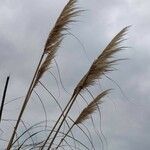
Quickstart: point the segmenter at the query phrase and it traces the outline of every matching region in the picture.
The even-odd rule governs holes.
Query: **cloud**
[[[149,112],[150,103],[148,98],[150,97],[149,91],[150,87],[149,81],[150,71],[149,67],[150,61],[150,53],[149,49],[150,45],[150,39],[149,28],[150,24],[149,17],[150,13],[149,10],[150,2],[145,0],[126,0],[122,1],[116,0],[109,1],[101,0],[102,1],[96,0],[91,1],[79,0],[78,5],[87,10],[78,17],[79,22],[72,24],[70,32],[80,39],[80,43],[74,36],[68,35],[65,39],[57,54],[57,62],[58,62],[62,80],[65,87],[69,92],[71,92],[80,79],[86,72],[90,65],[90,64],[105,47],[115,34],[121,30],[125,25],[132,25],[124,45],[130,46],[132,47],[116,56],[118,57],[131,59],[121,63],[118,66],[119,71],[118,71],[108,75],[118,82],[124,93],[128,97],[131,103],[121,93],[118,87],[110,81],[105,80],[101,86],[106,88],[111,86],[116,89],[110,97],[116,105],[118,111],[114,111],[114,106],[111,100],[106,101],[102,108],[102,112],[103,118],[102,122],[104,132],[108,141],[108,146],[109,150],[125,149],[128,150],[148,149],[150,146],[148,139],[149,139],[149,120],[150,110]],[[16,0],[12,1],[0,1],[0,62],[1,90],[3,89],[3,85],[6,77],[9,73],[11,76],[11,82],[8,95],[8,98],[20,96],[25,94],[32,77],[36,65],[42,52],[46,39],[50,30],[53,26],[57,17],[66,3],[66,0],[54,1],[56,0],[21,0],[23,1]],[[50,99],[46,92],[40,93],[45,101],[47,110],[49,114],[55,114],[55,109],[50,106],[57,106],[51,97]],[[40,116],[38,108],[41,108],[40,104],[34,104],[31,101],[33,109],[28,111],[25,115],[26,120]],[[56,83],[49,73],[47,73],[42,80],[46,84],[49,89],[57,88]],[[60,91],[62,95],[59,100],[61,100],[61,104],[64,106],[70,96],[61,89]],[[58,73],[56,69],[56,65],[53,62],[53,69],[51,70],[58,78]],[[53,90],[51,91],[57,96],[59,95]],[[10,115],[9,117],[15,118],[15,115]],[[40,86],[38,86],[37,91],[41,90]],[[50,119],[54,119],[56,117],[53,115]],[[30,115],[31,111],[33,114],[32,118]],[[34,94],[32,98],[36,99]],[[12,105],[15,108],[16,103]],[[10,104],[7,109],[11,108]],[[38,119],[42,119],[43,115]],[[16,114],[14,109],[14,114]]]

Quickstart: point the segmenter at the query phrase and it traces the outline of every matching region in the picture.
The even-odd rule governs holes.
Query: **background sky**
[[[150,10],[150,1],[146,0],[113,0],[109,1],[103,0],[79,0],[77,5],[86,10],[77,18],[78,22],[70,26],[71,28],[70,32],[80,39],[80,43],[77,39],[70,35],[67,36],[58,52],[56,57],[59,67],[63,84],[66,89],[70,93],[81,78],[86,72],[92,62],[113,37],[117,33],[125,26],[132,25],[126,37],[127,39],[124,43],[125,46],[129,46],[130,48],[119,53],[116,58],[130,58],[122,62],[117,66],[118,70],[108,74],[112,79],[118,83],[123,92],[112,82],[106,78],[100,83],[101,89],[113,88],[112,94],[107,97],[101,108],[102,114],[102,130],[107,140],[108,148],[105,143],[105,149],[112,150],[146,150],[150,148],[150,91],[150,42]],[[10,75],[11,79],[8,91],[7,101],[25,95],[39,59],[49,32],[53,26],[59,14],[67,2],[66,0],[1,0],[0,3],[0,85],[0,91],[3,91],[6,76]],[[23,117],[28,123],[37,122],[44,119],[44,114],[39,101],[33,93],[31,101],[27,110]],[[43,99],[48,114],[48,118],[53,120],[58,116],[59,110],[52,98],[41,87],[37,87],[37,91]],[[4,119],[16,119],[22,99],[6,105],[4,112]],[[49,72],[44,77],[42,81],[50,90],[57,98],[59,92],[55,81]],[[0,127],[8,134],[2,134],[1,138],[8,139],[8,135],[12,125],[4,120]],[[59,82],[61,95],[59,99],[62,106],[66,103],[66,100],[69,96],[64,91]],[[58,79],[58,73],[54,62],[51,70]],[[6,143],[2,141],[0,147],[2,148]],[[101,90],[97,87],[96,91]]]

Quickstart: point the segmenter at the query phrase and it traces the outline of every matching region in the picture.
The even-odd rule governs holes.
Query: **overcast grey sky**
[[[83,0],[79,0],[77,5],[88,11],[86,11],[77,18],[78,22],[72,25],[70,32],[79,38],[85,48],[84,51],[81,44],[72,36],[67,36],[57,54],[56,58],[59,65],[63,83],[66,89],[70,92],[72,91],[76,84],[86,72],[92,62],[113,37],[118,32],[124,27],[128,25],[132,25],[127,35],[127,41],[124,42],[124,45],[132,47],[122,52],[116,57],[123,58],[129,58],[129,60],[119,63],[117,72],[114,72],[108,75],[119,84],[125,94],[123,95],[117,86],[109,80],[102,82],[101,88],[105,89],[106,87],[115,89],[112,94],[106,98],[105,102],[102,106],[102,130],[108,141],[108,150],[148,150],[150,147],[150,92],[150,41],[149,43],[150,37],[150,1],[146,0]],[[7,101],[20,96],[24,96],[31,80],[34,71],[43,49],[47,37],[50,30],[54,24],[56,19],[68,0],[0,0],[0,85],[0,89],[2,92],[7,74],[11,76],[11,79],[7,97]],[[34,101],[32,100],[24,117],[29,123],[32,119],[35,122],[44,119],[43,110],[33,94]],[[57,115],[57,111],[55,103],[47,101],[48,94],[38,86],[37,91],[45,101],[46,108],[50,119],[54,119]],[[19,108],[19,101],[10,104],[5,107],[5,114],[4,118],[16,118],[17,109]],[[58,95],[56,83],[49,73],[41,80],[56,96]],[[60,99],[65,101],[68,96],[61,87],[61,95]],[[52,70],[56,75],[58,77],[55,64],[53,64]],[[6,143],[0,142],[1,147]],[[6,125],[4,130],[10,129]],[[4,129],[4,124],[0,126]],[[62,106],[65,102],[61,102]],[[9,138],[2,135],[2,137]]]

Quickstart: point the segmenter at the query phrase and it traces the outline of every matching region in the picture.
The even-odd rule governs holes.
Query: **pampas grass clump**
[[[33,78],[26,95],[19,113],[12,133],[5,149],[9,150],[14,149],[18,150],[21,149],[36,149],[43,150],[48,149],[46,150],[55,149],[66,149],[67,146],[70,149],[91,149],[91,148],[76,138],[74,136],[72,129],[80,130],[85,136],[88,140],[93,149],[95,149],[94,144],[90,135],[91,130],[85,130],[84,124],[86,120],[91,119],[93,123],[95,129],[94,123],[92,118],[92,114],[97,111],[101,112],[99,107],[100,107],[105,98],[111,91],[111,89],[107,89],[101,92],[94,97],[92,93],[89,89],[89,87],[94,87],[97,82],[97,80],[101,80],[107,73],[114,70],[114,64],[122,59],[117,59],[113,56],[120,51],[126,47],[121,46],[122,41],[124,40],[124,36],[128,30],[129,26],[122,29],[110,42],[103,50],[98,57],[94,60],[89,69],[81,79],[76,86],[70,97],[70,98],[64,108],[61,107],[58,100],[51,94],[44,84],[40,81],[43,76],[47,71],[51,69],[52,62],[55,61],[55,56],[59,49],[64,38],[67,34],[69,29],[69,24],[75,21],[75,17],[79,15],[83,11],[76,7],[77,0],[70,0],[63,9],[54,26],[50,32],[48,37],[40,59],[35,72]],[[56,101],[62,111],[56,121],[51,128],[45,128],[46,134],[44,139],[38,142],[34,142],[30,144],[26,144],[26,141],[32,140],[32,138],[40,132],[37,132],[31,135],[23,142],[20,141],[20,138],[24,136],[29,131],[34,128],[38,125],[40,125],[40,123],[29,128],[24,132],[20,135],[16,135],[20,124],[22,120],[22,117],[27,107],[28,102],[31,100],[31,96],[38,84],[42,85]],[[76,101],[80,95],[83,99],[82,92],[88,92],[91,94],[92,98],[87,104],[81,111],[79,115],[76,115],[76,118],[72,119],[69,114],[74,108]],[[5,88],[3,100],[1,105],[1,109],[0,118],[2,117],[2,113],[6,92],[6,88]],[[68,137],[74,141],[74,144],[69,144]],[[62,131],[64,124],[67,128],[67,130]],[[36,95],[40,98],[39,94],[37,92]],[[8,84],[8,79],[6,84]]]

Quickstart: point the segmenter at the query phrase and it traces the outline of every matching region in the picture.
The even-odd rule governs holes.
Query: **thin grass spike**
[[[10,77],[8,76],[6,80],[6,81],[3,94],[1,105],[0,110],[0,123],[2,119],[3,109],[4,107],[6,94],[7,90]]]

